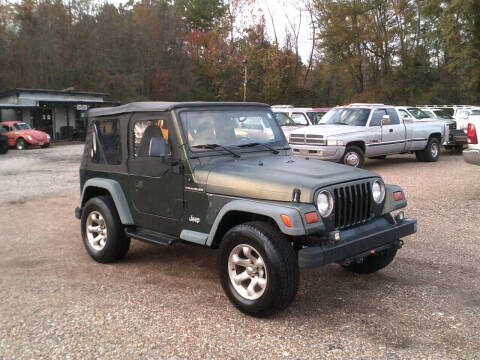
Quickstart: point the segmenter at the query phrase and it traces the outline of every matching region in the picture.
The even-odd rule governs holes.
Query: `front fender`
[[[386,190],[384,207],[381,215],[403,208],[407,206],[407,201],[404,193],[401,187],[397,185],[389,185],[385,184],[385,190]],[[396,201],[394,198],[393,192],[398,192],[399,190],[402,194],[402,200]]]
[[[311,204],[292,203],[292,205],[270,202],[266,202],[238,199],[240,200],[234,200],[224,205],[217,215],[211,229],[206,242],[206,246],[211,246],[220,223],[226,214],[232,211],[238,211],[266,216],[274,220],[281,232],[290,236],[300,236],[326,229],[320,218],[318,222],[313,224],[307,224],[304,220],[304,214],[308,212],[316,211],[315,205]],[[291,223],[289,228],[282,220],[281,215],[285,215],[289,216]]]

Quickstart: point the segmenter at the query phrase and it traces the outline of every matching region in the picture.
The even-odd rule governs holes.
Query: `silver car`
[[[445,126],[439,122],[428,122],[420,123],[401,118],[396,108],[392,106],[380,104],[352,104],[347,106],[337,107],[329,111],[321,120],[319,125],[300,128],[290,134],[289,141],[295,155],[316,159],[334,161],[357,167],[363,167],[366,157],[385,159],[388,154],[415,152],[418,161],[434,162],[438,160],[440,153],[440,146],[445,136]]]

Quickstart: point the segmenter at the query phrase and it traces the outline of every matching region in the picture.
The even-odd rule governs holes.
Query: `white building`
[[[85,136],[87,110],[92,107],[96,107],[118,105],[117,103],[104,100],[109,95],[104,93],[83,92],[64,90],[29,89],[21,88],[17,88],[0,94],[0,121],[22,121],[27,123],[33,128],[49,133],[53,140],[84,140]]]

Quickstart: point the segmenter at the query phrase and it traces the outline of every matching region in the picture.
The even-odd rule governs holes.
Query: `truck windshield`
[[[287,114],[279,112],[275,112],[274,114],[277,121],[280,126],[295,126],[297,125]]]
[[[417,119],[423,119],[430,118],[430,116],[426,113],[420,109],[416,108],[408,108],[408,111]]]
[[[187,139],[189,146],[192,151],[200,151],[220,149],[223,147],[241,147],[241,145],[256,143],[263,144],[267,143],[271,146],[286,146],[286,142],[282,132],[271,112],[267,111],[233,110],[209,110],[207,111],[184,111],[180,112],[180,116],[184,133]],[[215,148],[205,145],[216,144]]]
[[[329,111],[321,120],[318,124],[334,124],[356,126],[366,126],[371,110],[372,109],[346,108],[336,108]]]

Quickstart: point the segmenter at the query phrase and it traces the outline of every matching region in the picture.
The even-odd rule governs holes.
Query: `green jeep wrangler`
[[[126,255],[132,238],[158,245],[170,245],[182,241],[219,249],[219,273],[222,286],[232,303],[243,312],[255,316],[265,316],[286,308],[294,299],[298,288],[300,267],[311,268],[335,262],[356,273],[370,273],[378,271],[390,263],[403,243],[400,238],[416,232],[416,219],[404,217],[404,212],[390,213],[406,206],[406,200],[401,187],[384,184],[379,176],[371,172],[334,163],[291,156],[292,152],[268,105],[258,103],[162,102],[143,102],[108,108],[97,108],[89,111],[88,133],[80,169],[81,201],[74,214],[81,220],[81,232],[86,250],[94,260],[104,263],[115,261]]]

